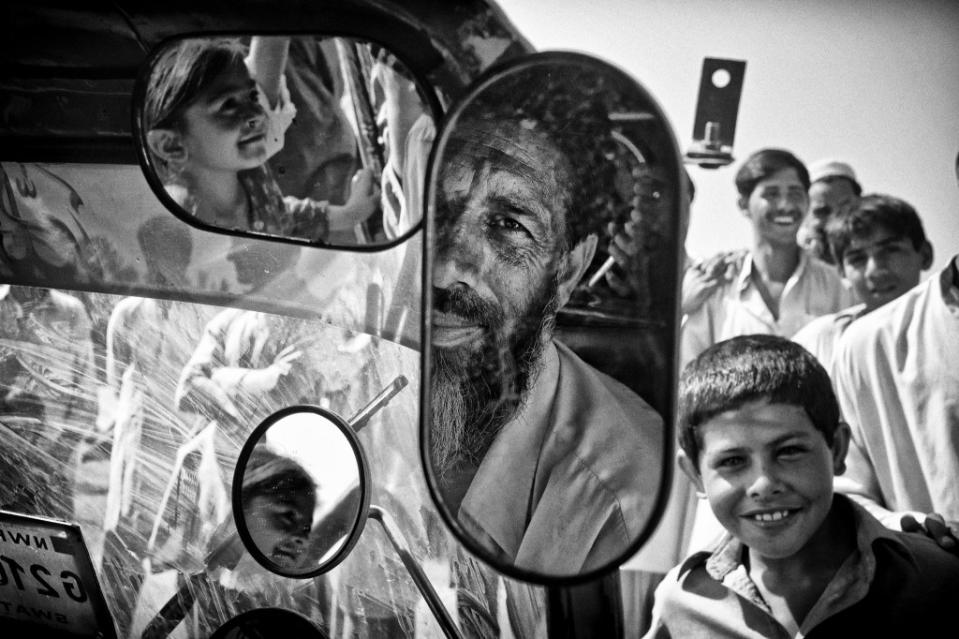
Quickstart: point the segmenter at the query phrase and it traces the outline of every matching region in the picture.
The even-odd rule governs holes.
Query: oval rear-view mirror
[[[433,140],[437,98],[416,81],[413,72],[386,48],[366,41],[342,37],[299,35],[291,36],[196,37],[169,41],[155,51],[138,79],[135,96],[134,121],[137,148],[143,170],[153,190],[172,212],[196,226],[237,235],[264,236],[333,247],[373,250],[398,243],[420,226],[426,163]]]
[[[288,577],[305,578],[326,572],[343,560],[358,540],[366,523],[369,506],[369,472],[362,449],[351,428],[333,413],[317,407],[299,406],[280,410],[269,417],[250,435],[239,456],[233,481],[233,508],[237,530],[248,552],[267,570]]]
[[[635,80],[610,65],[582,54],[552,52],[532,55],[487,73],[450,112],[439,134],[427,190],[427,272],[431,309],[427,397],[422,444],[431,490],[447,523],[469,549],[510,576],[537,583],[582,582],[609,571],[637,551],[654,528],[668,493],[672,453],[680,218],[688,204],[681,156],[667,120],[655,101]]]

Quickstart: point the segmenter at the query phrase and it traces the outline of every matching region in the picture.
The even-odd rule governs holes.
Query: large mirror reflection
[[[451,525],[470,548],[506,572],[533,581],[594,574],[624,559],[651,529],[655,505],[662,496],[672,406],[669,385],[675,329],[678,249],[677,232],[683,193],[679,155],[668,123],[649,95],[624,73],[585,55],[536,54],[487,78],[450,113],[439,138],[429,188],[429,251],[431,262],[430,410],[425,435],[432,486]]]
[[[238,461],[233,490],[234,512],[239,533],[250,554],[266,568],[278,574],[294,577],[312,576],[330,569],[343,558],[365,524],[368,501],[368,480],[359,447],[346,425],[321,409],[303,407],[281,411],[267,419],[251,436]]]
[[[137,90],[138,147],[150,183],[171,209],[205,227],[290,238],[330,246],[377,246],[391,243],[413,230],[421,218],[426,163],[434,135],[432,104],[409,70],[393,53],[375,44],[348,38],[310,36],[196,37],[173,41],[154,54]]]

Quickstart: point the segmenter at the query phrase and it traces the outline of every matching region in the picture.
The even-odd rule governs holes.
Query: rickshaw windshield
[[[236,615],[255,608],[278,607],[303,614],[333,636],[427,636],[436,623],[381,527],[367,526],[352,553],[331,572],[308,579],[286,578],[261,567],[237,540],[230,496],[235,464],[243,444],[262,420],[285,406],[309,404],[337,413],[349,424],[388,386],[404,380],[388,401],[365,415],[357,434],[373,469],[371,502],[386,511],[450,608],[460,610],[458,624],[497,636],[511,615],[534,627],[542,617],[542,590],[502,579],[463,551],[443,525],[429,497],[418,459],[421,356],[418,348],[421,242],[418,232],[407,242],[378,253],[354,253],[215,234],[193,228],[170,215],[151,193],[137,166],[3,163],[1,167],[2,281],[0,289],[0,424],[5,444],[0,451],[0,509],[79,522],[120,637],[207,636]],[[192,605],[174,613],[163,606],[188,591]],[[469,593],[469,606],[455,606],[456,592]],[[523,594],[504,605],[506,591]]]

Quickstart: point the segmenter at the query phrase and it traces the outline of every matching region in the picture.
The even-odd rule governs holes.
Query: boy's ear
[[[147,132],[147,144],[152,153],[166,162],[174,165],[183,163],[187,158],[187,151],[183,143],[182,138],[178,132],[172,129],[152,129]]]
[[[701,493],[704,492],[704,486],[701,475],[692,459],[681,449],[677,455],[677,459],[680,469],[684,472],[694,485],[697,491]]]
[[[929,241],[925,241],[919,251],[922,258],[921,269],[924,270],[928,270],[932,266],[934,255],[933,245]]]
[[[840,475],[844,473],[846,469],[845,461],[851,436],[851,430],[847,423],[840,421],[838,426],[834,434],[834,440],[831,448],[833,460],[834,475]]]
[[[565,305],[576,286],[582,278],[592,260],[596,250],[598,239],[595,234],[590,234],[582,241],[575,245],[569,253],[563,257],[560,267],[560,279],[557,294],[558,309]]]

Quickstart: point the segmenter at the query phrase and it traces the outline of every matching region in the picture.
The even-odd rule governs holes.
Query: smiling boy
[[[753,153],[737,171],[735,182],[738,194],[737,207],[750,224],[752,233],[751,244],[740,261],[728,269],[731,277],[715,289],[698,309],[689,313],[682,327],[680,345],[681,366],[711,345],[737,335],[761,333],[790,337],[816,317],[838,311],[855,303],[855,296],[843,283],[833,267],[806,254],[797,243],[797,233],[809,207],[809,174],[804,164],[792,153],[784,149],[766,148]]]
[[[918,284],[922,272],[931,266],[933,259],[933,247],[927,239],[919,216],[913,207],[903,200],[888,195],[872,194],[863,197],[857,207],[834,218],[826,228],[832,253],[837,261],[840,275],[846,280],[861,302],[842,311],[815,319],[798,332],[793,339],[815,355],[828,369],[831,365],[834,348],[839,338],[853,321],[900,296]]]
[[[657,590],[653,627],[646,637],[805,637],[828,636],[912,636],[941,627],[955,627],[959,614],[955,601],[959,586],[959,559],[939,549],[931,539],[888,530],[847,497],[833,493],[833,476],[844,472],[844,461],[850,429],[840,421],[838,405],[828,375],[814,357],[797,344],[776,336],[750,335],[731,339],[709,348],[686,368],[680,381],[679,431],[681,467],[704,496],[727,533],[711,550],[696,553],[669,573]]]

